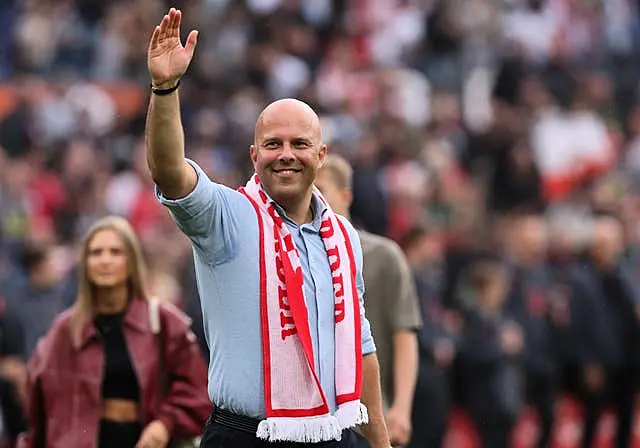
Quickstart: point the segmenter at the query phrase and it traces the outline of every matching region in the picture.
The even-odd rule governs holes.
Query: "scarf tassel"
[[[324,416],[295,418],[289,417],[270,417],[260,422],[256,434],[258,438],[271,442],[282,441],[286,441],[302,443],[315,443],[333,440],[341,440],[342,429],[337,418],[331,415],[322,415]]]
[[[366,406],[358,400],[344,403],[339,406],[335,413],[335,415],[340,424],[341,428],[345,429],[368,423],[368,414]]]
[[[342,430],[368,423],[368,414],[366,406],[358,400],[341,404],[336,411],[335,416],[327,415],[312,417],[293,418],[289,417],[271,417],[261,421],[256,434],[258,438],[272,442],[281,441],[286,441],[302,443],[314,443],[341,439]]]

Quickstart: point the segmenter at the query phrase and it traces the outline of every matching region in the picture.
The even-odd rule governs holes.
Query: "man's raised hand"
[[[171,8],[163,18],[160,24],[156,26],[150,41],[148,52],[148,66],[153,87],[163,89],[174,87],[182,75],[186,72],[194,53],[197,41],[198,32],[194,30],[190,32],[184,47],[180,40],[180,25],[182,16],[181,11]]]

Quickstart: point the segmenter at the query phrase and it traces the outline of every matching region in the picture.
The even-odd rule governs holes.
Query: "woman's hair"
[[[92,318],[94,314],[94,298],[95,286],[90,282],[87,272],[86,265],[89,252],[89,245],[96,234],[105,230],[111,230],[118,234],[123,243],[127,259],[129,277],[127,281],[128,285],[128,294],[129,300],[134,298],[148,300],[146,265],[143,258],[141,246],[133,228],[126,219],[116,216],[107,216],[97,221],[87,232],[82,242],[78,266],[78,290],[71,320],[71,330],[74,343],[79,344],[83,328],[88,319]]]

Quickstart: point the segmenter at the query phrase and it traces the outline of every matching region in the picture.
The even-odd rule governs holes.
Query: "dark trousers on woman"
[[[136,445],[142,433],[142,425],[139,423],[122,423],[105,420],[101,420],[100,425],[98,448],[135,448]]]
[[[260,439],[256,435],[257,421],[243,417],[227,414],[222,418],[218,418],[218,411],[214,411],[207,423],[201,441],[200,448],[299,448],[306,447],[329,448],[372,448],[366,439],[356,431],[351,429],[343,431],[341,440],[316,443],[274,442],[270,442]]]

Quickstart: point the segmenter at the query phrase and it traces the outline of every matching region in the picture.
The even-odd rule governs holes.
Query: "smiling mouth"
[[[301,172],[301,170],[297,169],[290,168],[286,168],[284,169],[274,169],[273,172],[280,175],[292,175]]]

